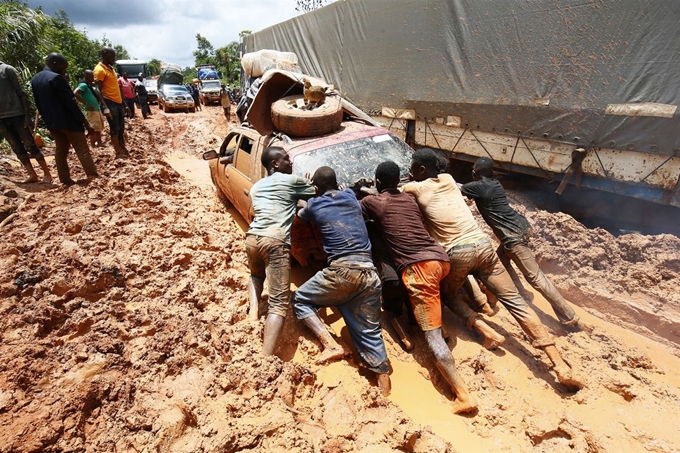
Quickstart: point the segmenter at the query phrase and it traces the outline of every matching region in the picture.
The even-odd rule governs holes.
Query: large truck
[[[680,3],[675,0],[604,0],[589,2],[578,0],[428,0],[353,0],[337,2],[247,36],[242,40],[245,53],[266,49],[295,52],[304,73],[319,76],[331,83],[352,102],[415,148],[424,146],[447,151],[453,160],[470,163],[482,156],[491,156],[499,169],[560,181],[559,192],[572,184],[680,208],[680,29]]]
[[[122,76],[124,72],[128,73],[130,78],[136,78],[141,72],[146,80],[148,73],[147,62],[142,60],[135,60],[116,60],[116,71],[118,76]]]

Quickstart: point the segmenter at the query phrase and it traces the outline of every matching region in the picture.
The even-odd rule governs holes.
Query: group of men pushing
[[[471,275],[477,278],[515,318],[536,348],[543,349],[552,363],[559,382],[575,391],[583,386],[580,380],[561,357],[553,340],[536,314],[522,297],[486,235],[477,224],[463,196],[474,199],[480,212],[501,241],[499,252],[516,263],[527,279],[551,303],[560,321],[567,326],[578,327],[578,317],[540,270],[528,246],[529,223],[510,207],[500,182],[493,178],[493,161],[483,157],[474,164],[474,182],[459,186],[450,174],[442,172],[437,155],[429,148],[413,152],[410,168],[411,181],[400,187],[400,168],[392,161],[382,162],[375,171],[376,192],[359,200],[352,189],[339,189],[333,168],[321,166],[309,181],[292,174],[292,164],[283,147],[269,147],[263,151],[262,162],[269,175],[255,183],[250,192],[254,217],[246,238],[246,248],[251,275],[249,282],[250,316],[254,321],[259,317],[258,306],[266,277],[269,289],[268,310],[264,331],[263,354],[273,355],[290,302],[296,315],[318,338],[324,348],[316,363],[342,358],[346,353],[329,332],[317,313],[319,307],[335,306],[345,320],[351,339],[363,365],[376,374],[378,386],[385,395],[390,393],[389,364],[380,326],[381,289],[386,308],[392,293],[383,291],[395,285],[387,285],[385,268],[393,267],[408,295],[415,319],[420,326],[437,365],[457,397],[451,408],[455,414],[474,410],[478,404],[459,375],[442,331],[442,302],[484,336],[484,346],[493,350],[505,340],[483,321],[483,317],[454,296]],[[290,295],[290,231],[295,215],[317,224],[329,264]],[[371,237],[387,250],[387,259],[381,258],[372,250]],[[367,221],[374,234],[369,236]]]

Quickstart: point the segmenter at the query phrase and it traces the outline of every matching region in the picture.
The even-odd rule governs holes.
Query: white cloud
[[[258,31],[298,15],[295,9],[295,0],[201,0],[197,1],[169,0],[31,0],[31,8],[41,4],[45,12],[50,14],[59,9],[64,9],[77,29],[86,31],[90,39],[101,39],[104,35],[114,43],[124,45],[131,57],[146,60],[156,58],[162,61],[174,63],[183,67],[193,65],[194,59],[192,53],[196,48],[195,34],[199,33],[207,38],[216,49],[238,40],[238,33],[243,30]]]

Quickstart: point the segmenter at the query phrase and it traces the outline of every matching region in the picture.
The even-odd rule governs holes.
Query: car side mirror
[[[202,156],[203,160],[210,160],[218,158],[218,154],[217,151],[213,150],[209,150],[209,151],[204,152]]]

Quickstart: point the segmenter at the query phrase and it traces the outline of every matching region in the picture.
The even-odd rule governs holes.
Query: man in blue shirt
[[[315,173],[312,180],[317,189],[317,197],[310,200],[297,214],[300,218],[316,223],[321,232],[323,247],[328,256],[329,266],[316,273],[295,292],[292,299],[293,308],[297,319],[302,320],[318,338],[325,349],[317,359],[317,363],[338,359],[345,355],[343,348],[334,340],[317,314],[317,307],[337,306],[344,319],[355,347],[361,358],[376,375],[379,387],[384,396],[390,394],[389,364],[380,326],[380,303],[381,287],[380,278],[372,261],[370,243],[361,208],[352,189],[339,190],[334,170],[329,167],[320,167]]]
[[[70,175],[67,159],[69,147],[73,147],[87,176],[94,177],[98,175],[89,149],[84,130],[93,133],[93,129],[89,124],[80,109],[65,77],[68,62],[62,54],[52,53],[46,58],[46,67],[40,72],[34,76],[31,82],[36,105],[45,122],[47,128],[55,141],[55,161],[60,182],[64,184],[73,184]]]
[[[265,277],[267,279],[269,295],[267,316],[264,330],[263,355],[273,355],[284,322],[290,300],[290,266],[291,230],[297,201],[315,195],[315,189],[299,176],[292,175],[292,165],[288,155],[283,148],[271,146],[264,150],[261,159],[262,164],[267,170],[268,176],[255,183],[249,192],[254,216],[246,237],[246,249],[251,276],[248,283],[250,302],[250,320],[257,320],[259,316],[258,307]]]

